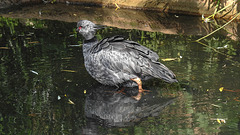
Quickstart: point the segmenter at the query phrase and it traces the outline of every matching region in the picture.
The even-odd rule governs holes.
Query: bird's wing
[[[103,50],[107,48],[112,47],[112,49],[121,50],[123,50],[127,48],[131,50],[129,53],[133,53],[131,52],[132,50],[135,54],[136,55],[140,55],[149,59],[153,61],[158,61],[159,57],[156,53],[144,46],[143,46],[136,42],[128,40],[126,40],[121,36],[112,36],[114,37],[106,38],[102,39],[99,43],[92,48],[92,52],[96,53],[97,52]]]
[[[101,59],[101,63],[106,67],[111,70],[115,72],[123,72],[140,76],[150,76],[148,75],[155,77],[160,78],[168,82],[175,81],[170,79],[175,79],[175,76],[171,70],[170,70],[164,65],[159,62],[158,61],[159,57],[156,53],[145,47],[133,41],[125,40],[123,37],[119,36],[113,36],[115,37],[108,38],[104,38],[104,39],[100,41],[91,49],[91,53],[95,53],[100,55],[97,56]]]

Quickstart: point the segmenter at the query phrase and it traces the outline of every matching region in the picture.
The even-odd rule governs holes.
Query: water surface
[[[140,101],[136,101],[131,98],[132,95],[136,94],[137,88],[125,89],[126,95],[122,94],[114,93],[115,88],[100,85],[92,78],[88,74],[84,66],[81,45],[84,39],[75,32],[76,23],[66,22],[53,20],[35,19],[17,19],[4,17],[0,17],[0,99],[0,134],[116,134],[137,134],[142,135],[149,134],[240,134],[239,128],[240,86],[240,70],[239,65],[240,59],[239,54],[240,50],[238,42],[234,41],[220,33],[214,35],[202,41],[207,45],[207,47],[194,41],[201,37],[196,35],[168,34],[164,34],[160,32],[152,32],[134,29],[123,29],[110,26],[97,32],[98,39],[115,35],[122,35],[127,39],[136,41],[145,46],[157,52],[160,57],[162,63],[169,67],[177,76],[179,83],[169,84],[156,79],[145,82],[143,87],[153,92],[144,95]]]

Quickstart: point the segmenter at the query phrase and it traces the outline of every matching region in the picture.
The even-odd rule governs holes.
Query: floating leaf
[[[216,120],[219,124],[226,123],[226,120],[222,118],[210,118],[210,119],[215,121]]]
[[[203,13],[202,15],[202,20],[206,23],[211,22],[209,18],[205,18]]]
[[[220,125],[221,123],[220,119],[217,119],[217,121]]]
[[[214,104],[210,104],[213,106],[217,107],[221,107],[221,106]]]
[[[237,98],[234,98],[234,100],[240,102],[239,97],[235,97]]]
[[[219,120],[223,123],[226,123],[225,119],[221,119]]]
[[[68,72],[72,72],[73,73],[78,71],[70,70],[62,70],[60,71]]]
[[[219,90],[221,93],[224,89],[224,87],[220,87]]]
[[[81,44],[77,44],[79,45],[67,45],[70,47],[79,47],[83,45]]]
[[[224,91],[233,92],[240,92],[239,88],[238,90],[232,90],[224,89]]]
[[[73,81],[68,79],[67,82],[71,82]]]
[[[34,113],[30,113],[32,114],[28,114],[28,116],[35,117],[37,115]]]
[[[69,104],[74,104],[74,102],[69,99],[68,98],[69,103],[68,101]]]
[[[120,9],[120,8],[117,3],[113,3],[117,6],[116,7],[115,11],[119,9]]]
[[[8,47],[0,47],[0,49],[11,49]]]
[[[177,58],[165,58],[167,59],[162,59],[162,61],[173,61],[179,59]]]
[[[228,45],[223,46],[225,47],[218,47],[215,49],[224,49],[228,48]]]
[[[38,72],[34,71],[35,70],[30,70],[31,72],[37,75],[38,75]]]

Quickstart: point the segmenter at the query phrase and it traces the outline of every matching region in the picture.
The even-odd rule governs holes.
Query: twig
[[[229,61],[235,64],[235,66],[240,67],[240,63],[231,59],[233,57],[231,56],[221,52],[214,48],[210,46],[208,46],[208,45],[203,43],[199,41],[195,41],[198,43],[202,45],[211,49],[217,53],[218,53],[227,57],[228,58],[230,59],[226,59]]]
[[[217,12],[218,13],[222,11],[231,6],[234,2],[234,0],[232,3],[226,6],[220,10],[216,12],[213,12],[215,13],[207,17],[208,18],[213,17],[213,19]],[[216,10],[215,9],[215,11],[216,11]]]
[[[240,15],[240,11],[237,15],[235,15],[232,19],[222,26],[212,32],[201,38],[195,41],[197,41],[198,42],[203,39],[213,34],[221,29],[230,23],[236,18]]]
[[[210,15],[214,17],[211,18],[215,18],[216,13],[219,13],[217,11],[220,4],[220,0],[218,0],[217,5],[215,9],[214,14]],[[206,17],[209,18],[211,17]]]
[[[213,50],[216,52],[229,58],[233,57],[231,56],[221,52],[214,48],[210,46],[208,46],[208,45],[203,43],[199,41],[195,41],[200,44]]]

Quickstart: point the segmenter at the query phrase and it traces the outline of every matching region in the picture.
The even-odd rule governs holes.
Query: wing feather
[[[102,55],[97,57],[101,57],[101,61],[104,66],[113,71],[118,73],[123,72],[125,73],[132,74],[140,76],[150,76],[148,75],[155,77],[160,78],[168,82],[174,82],[176,81],[175,76],[171,70],[170,70],[164,65],[159,62],[158,63],[159,56],[154,52],[149,49],[148,48],[141,45],[136,42],[127,40],[120,36],[113,36],[115,37],[101,39],[102,40],[91,49],[92,53],[98,53]]]

